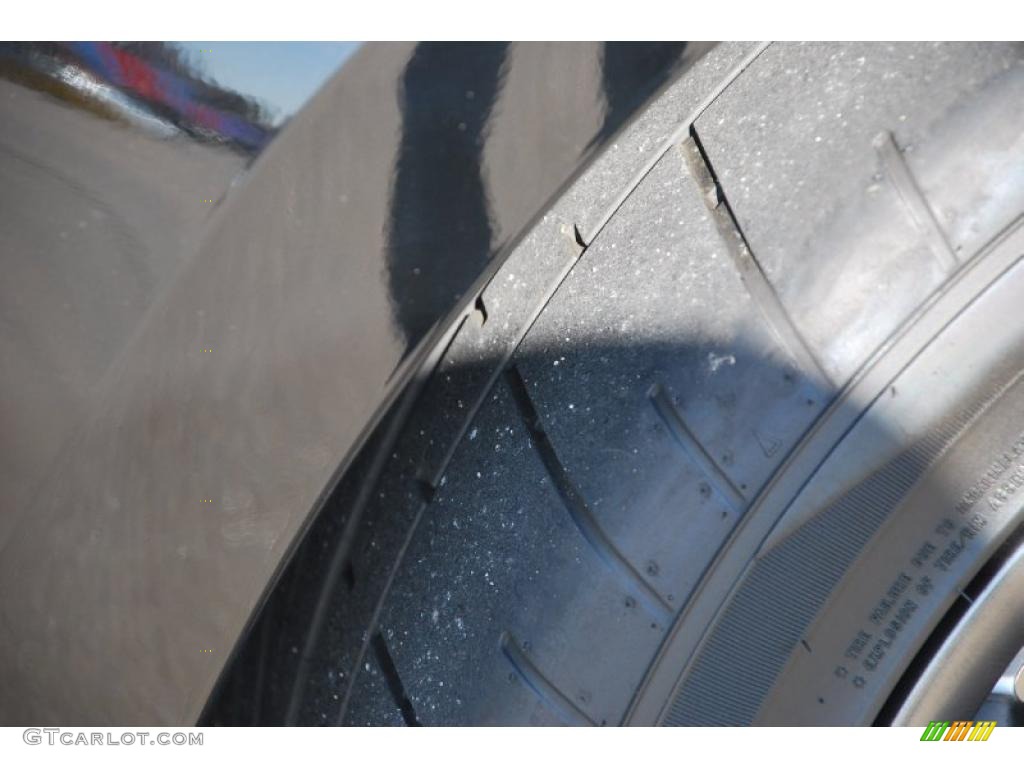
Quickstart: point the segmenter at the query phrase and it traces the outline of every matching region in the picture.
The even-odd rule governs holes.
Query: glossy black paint
[[[497,245],[483,171],[483,150],[489,121],[502,87],[508,63],[507,43],[476,43],[461,45],[422,43],[416,47],[402,75],[399,89],[402,129],[391,196],[387,259],[390,287],[396,318],[412,348],[479,275]]]

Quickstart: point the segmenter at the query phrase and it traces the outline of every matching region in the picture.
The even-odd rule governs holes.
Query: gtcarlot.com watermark
[[[157,731],[123,731],[118,733],[57,728],[48,726],[47,728],[28,728],[23,731],[22,738],[25,743],[31,745],[102,746],[162,745],[179,746],[202,746],[204,733]]]

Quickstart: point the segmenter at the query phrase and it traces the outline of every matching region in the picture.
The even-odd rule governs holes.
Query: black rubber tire
[[[958,508],[951,528],[914,500],[951,454],[986,467],[1014,441],[1020,351],[979,362],[948,393],[932,380],[968,306],[981,306],[1017,260],[1014,223],[1024,210],[1020,179],[1024,71],[1019,45],[726,45],[716,48],[662,94],[527,234],[455,327],[430,374],[389,413],[334,492],[227,673],[204,718],[211,723],[451,724],[872,722],[958,594],[1016,525],[1016,512],[991,523],[946,570],[936,569],[947,537],[970,527],[975,511]],[[899,617],[902,621],[881,651],[875,646]],[[929,396],[936,403],[929,420],[917,413]],[[920,560],[906,565],[895,543]],[[960,486],[943,494],[963,503]],[[918,387],[903,408],[904,387]]]

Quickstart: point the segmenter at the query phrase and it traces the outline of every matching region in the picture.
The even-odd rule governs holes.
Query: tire
[[[912,672],[914,658],[973,587],[972,580],[1019,526],[1018,458],[1024,451],[1023,344],[1015,303],[1021,286],[1024,75],[1019,45],[724,45],[717,47],[663,92],[525,235],[451,329],[430,368],[387,414],[339,483],[242,644],[203,716],[206,723],[414,724],[871,724]]]

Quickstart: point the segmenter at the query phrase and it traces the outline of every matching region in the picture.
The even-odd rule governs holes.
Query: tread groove
[[[873,143],[886,174],[897,191],[907,212],[917,228],[925,238],[933,254],[942,267],[948,272],[953,272],[959,267],[959,261],[936,217],[934,212],[919,186],[902,152],[895,142],[895,138],[890,131],[884,131],[876,136]]]
[[[417,530],[428,504],[421,502],[408,528],[394,563],[389,571],[387,578],[378,598],[371,618],[364,633],[364,638],[350,671],[349,683],[344,695],[337,717],[337,725],[343,725],[349,704],[356,689],[357,678],[363,667],[364,661],[373,636],[376,632],[385,601],[390,592],[391,587],[404,560],[405,555]]]
[[[573,253],[571,258],[566,259],[559,265],[556,273],[552,275],[541,298],[524,317],[523,321],[514,338],[508,340],[497,360],[488,364],[492,370],[485,381],[475,394],[466,411],[460,428],[447,443],[445,451],[435,458],[429,458],[425,455],[421,460],[417,473],[428,488],[436,489],[445,470],[462,440],[469,425],[480,409],[488,393],[492,390],[502,371],[553,297],[579,261],[586,247]],[[447,360],[447,353],[430,375],[437,376]]]
[[[542,673],[516,640],[507,630],[501,634],[500,643],[501,650],[524,683],[550,708],[558,713],[567,724],[596,726],[596,723]]]
[[[305,636],[297,670],[289,692],[289,700],[285,716],[285,724],[296,725],[300,714],[303,693],[310,673],[310,665],[327,621],[331,603],[340,582],[346,584],[350,591],[355,582],[355,576],[350,560],[351,551],[374,489],[391,455],[391,447],[396,440],[418,394],[418,388],[409,389],[399,402],[396,410],[389,418],[378,443],[367,449],[374,451],[371,461],[366,471],[366,479],[352,504],[339,541],[332,555],[324,581],[318,594]]]
[[[689,171],[704,192],[704,200],[732,259],[749,294],[782,344],[793,355],[803,373],[816,377],[820,383],[831,387],[833,383],[815,356],[806,340],[796,326],[752,252],[694,127],[690,126],[690,136],[679,145]]]
[[[584,538],[600,558],[619,578],[627,590],[637,593],[646,606],[666,626],[675,613],[666,601],[639,573],[605,533],[558,457],[553,445],[544,431],[540,418],[533,404],[525,382],[517,368],[511,365],[506,371],[506,378],[519,413],[529,432],[530,437],[553,484],[574,522]]]
[[[773,41],[761,41],[730,71],[707,97],[703,99],[658,148],[648,156],[644,164],[640,169],[614,199],[599,219],[592,225],[587,233],[578,231],[580,244],[585,247],[592,243],[597,236],[624,203],[654,167],[691,128],[696,121],[724,92],[728,87],[768,49]]]
[[[734,513],[742,514],[747,505],[748,501],[713,459],[688,426],[672,399],[660,384],[656,383],[649,390],[648,395],[658,415],[684,454],[693,461]]]
[[[400,675],[392,658],[385,639],[381,633],[378,631],[373,634],[372,641],[373,651],[390,693],[401,713],[407,726],[420,726],[415,710],[402,682]]]

